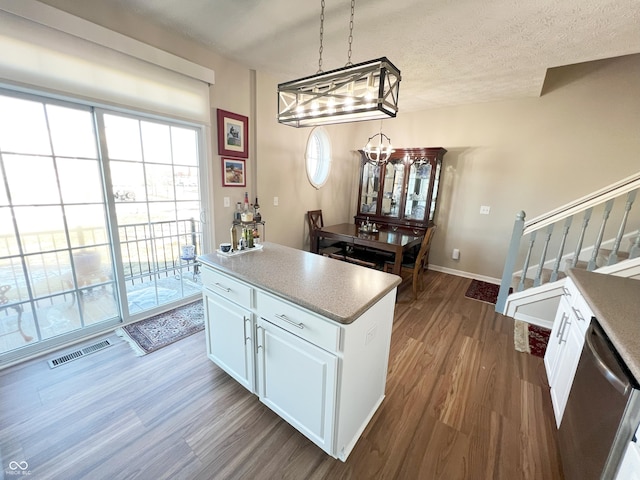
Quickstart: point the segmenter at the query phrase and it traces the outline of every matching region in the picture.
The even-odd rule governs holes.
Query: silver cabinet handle
[[[304,324],[300,322],[301,323],[295,323],[297,322],[293,321],[286,317],[286,315],[282,314],[275,314],[275,317],[292,325],[300,329],[304,329]]]
[[[584,322],[585,320],[584,316],[581,314],[580,310],[576,309],[575,307],[571,307],[574,313],[578,319],[579,320]]]
[[[564,295],[569,296],[567,297],[571,297],[571,293],[569,289],[564,286],[562,288]]]
[[[568,316],[566,312],[563,312],[560,325],[559,324],[558,330],[556,336],[557,337],[561,338],[564,326],[564,322],[565,322]]]
[[[246,346],[247,342],[250,342],[251,340],[251,336],[247,334],[249,333],[247,332],[250,331],[250,326],[248,331],[247,327],[247,321],[250,321],[250,318],[248,318],[245,316],[244,318],[243,316],[244,322],[244,336],[245,338],[244,343]]]
[[[216,282],[214,285],[216,287],[221,290],[227,292],[225,293],[229,293],[231,290],[231,289],[220,284]]]
[[[569,316],[567,314],[567,318],[564,324],[564,326],[562,330],[559,343],[562,344],[562,343],[566,343],[568,336],[565,338],[564,337],[565,330],[567,330],[567,326],[571,326],[571,322],[567,320],[569,320]]]

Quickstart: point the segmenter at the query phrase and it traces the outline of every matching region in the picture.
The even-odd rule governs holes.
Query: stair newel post
[[[635,258],[639,256],[640,256],[640,230],[639,230],[634,242],[632,246],[629,251],[629,258]]]
[[[593,208],[591,207],[585,211],[583,219],[580,233],[576,247],[574,252],[574,256],[571,263],[572,268],[576,267],[582,247],[587,227],[589,223]]]
[[[603,238],[607,221],[613,206],[614,199],[609,199],[605,204],[602,221],[598,235],[593,248],[592,254],[587,267],[587,271],[594,271],[597,267],[596,261]]]
[[[608,258],[607,265],[615,265],[618,261],[618,253],[623,236],[624,236],[626,225],[630,211],[635,200],[636,195],[638,190],[637,189],[628,193],[627,198],[625,205],[625,209],[618,233],[615,240],[613,248]]]
[[[505,262],[498,296],[495,309],[496,312],[503,313],[506,302],[508,296],[514,270],[516,259],[519,249],[524,227],[524,220],[526,215],[524,211],[520,211],[516,216],[509,248]]]
[[[542,253],[541,254],[540,260],[534,281],[534,287],[540,286],[542,282],[541,279],[548,248],[553,231],[554,225],[555,224],[551,224],[547,227],[545,241]]]
[[[522,272],[519,283],[517,289],[518,292],[523,291],[525,286],[525,281],[530,261],[531,255],[535,241],[537,231],[535,231],[530,234],[529,245],[523,266]]]
[[[569,216],[565,221],[563,228],[562,236],[560,246],[554,264],[551,274],[550,278],[550,282],[555,282],[558,278],[558,272],[562,258],[567,236],[569,232],[572,222],[573,216]]]

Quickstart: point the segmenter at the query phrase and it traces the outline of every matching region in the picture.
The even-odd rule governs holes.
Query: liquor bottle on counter
[[[244,203],[244,212],[248,212],[249,208],[248,192],[245,192]]]
[[[230,230],[231,243],[231,247],[232,251],[236,251],[239,250],[237,233],[235,225],[233,225]]]
[[[237,202],[236,205],[236,210],[234,213],[234,221],[239,222],[241,221],[242,207],[240,202]]]
[[[258,200],[257,196],[255,201],[254,208],[254,219],[256,222],[260,222],[261,221],[261,217],[260,208],[258,201]]]

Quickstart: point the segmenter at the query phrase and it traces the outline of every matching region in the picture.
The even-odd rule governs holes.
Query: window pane
[[[145,166],[147,193],[149,201],[158,200],[174,200],[173,169],[170,165],[158,165],[148,164]]]
[[[110,115],[104,115],[105,125],[105,132],[107,143],[108,155],[110,159],[138,161],[142,161],[142,155],[138,120],[122,117]]]
[[[62,158],[57,160],[57,164],[60,181],[60,188],[64,203],[101,203],[103,199],[101,174],[98,161],[96,160],[86,160],[66,159]]]
[[[0,150],[7,152],[42,155],[51,154],[50,143],[43,105],[41,103],[15,98],[0,96]]]
[[[16,238],[10,209],[5,207],[6,208],[0,208],[0,257],[2,257],[19,254],[17,239]]]
[[[171,127],[171,132],[173,159],[174,164],[197,166],[198,162],[197,133],[195,130],[176,127]]]
[[[97,152],[91,112],[82,110],[73,109],[55,105],[47,105],[47,112],[51,133],[51,140],[53,144],[54,154],[58,156],[93,158],[97,158]]]
[[[49,207],[16,207],[15,212],[18,229],[22,244],[22,247],[25,253],[33,253],[42,251],[57,250],[68,248],[67,239],[65,234],[62,210],[60,206],[51,206]]]
[[[198,200],[199,196],[198,177],[198,169],[193,167],[179,167],[181,166],[175,168],[175,178],[176,198],[179,200]]]
[[[68,250],[59,252],[46,253],[26,256],[25,259],[28,269],[31,287],[34,297],[41,297],[73,289],[74,285],[71,270]]]
[[[101,205],[78,205],[76,206],[67,206],[65,210],[70,240],[72,247],[87,246],[109,243],[109,238],[106,223],[104,207]]]
[[[13,205],[54,204],[60,204],[60,198],[54,166],[53,158],[15,155],[4,155],[4,163]]]
[[[11,304],[17,302],[28,300],[29,296],[24,275],[22,264],[20,258],[13,257],[0,260],[0,285],[5,286],[3,295],[8,299],[8,303]]]
[[[171,148],[169,132],[169,126],[155,123],[145,122],[141,122],[142,139],[143,143],[144,161],[147,162],[168,164],[172,162],[171,153]]]
[[[136,163],[112,161],[110,165],[114,197],[116,202],[141,201],[145,201],[146,197],[143,165]]]

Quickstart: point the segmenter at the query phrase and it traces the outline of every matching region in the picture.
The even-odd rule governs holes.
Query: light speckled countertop
[[[380,299],[399,284],[401,280],[398,276],[332,259],[319,255],[265,241],[263,249],[229,257],[216,253],[209,254],[198,257],[202,263],[259,288],[272,293],[321,315],[341,323],[351,323]]]
[[[636,381],[640,382],[640,280],[633,279],[575,269],[570,269],[567,274],[575,283],[609,338],[626,364],[628,368],[635,377]]]

